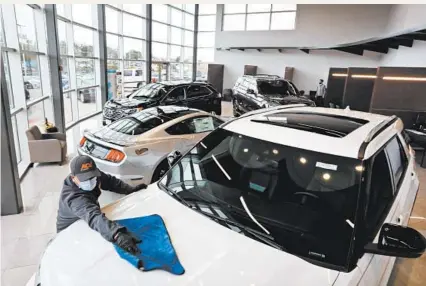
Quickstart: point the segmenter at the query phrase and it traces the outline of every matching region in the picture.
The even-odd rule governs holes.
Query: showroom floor
[[[55,226],[59,196],[63,180],[69,173],[68,163],[61,166],[53,164],[42,164],[30,169],[21,184],[24,204],[24,212],[18,215],[6,216],[1,217],[1,241],[2,245],[1,262],[1,286],[24,286],[35,272],[41,256],[48,242],[55,234]],[[390,285],[423,285],[426,280],[426,254],[417,260],[398,259],[391,277]],[[426,169],[417,168],[421,184],[409,225],[421,231],[426,237]],[[78,124],[67,132],[68,148],[69,153],[68,158],[72,158],[76,151],[75,147],[79,141],[84,130],[100,126],[100,115]],[[102,205],[117,199],[121,195],[105,192],[99,200]],[[230,117],[232,113],[231,105],[224,102],[224,117]]]

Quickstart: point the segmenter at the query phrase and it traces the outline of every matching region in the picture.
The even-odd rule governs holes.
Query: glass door
[[[169,67],[169,63],[167,62],[153,62],[151,68],[151,80],[152,82],[156,82],[169,81],[170,79]]]

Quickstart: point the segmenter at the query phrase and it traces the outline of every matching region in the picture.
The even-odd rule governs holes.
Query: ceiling
[[[308,54],[309,54],[311,50],[336,50],[357,55],[363,55],[364,51],[370,51],[384,54],[388,53],[389,49],[397,49],[401,46],[408,47],[412,47],[414,40],[422,41],[426,41],[426,29],[421,29],[383,38],[378,38],[370,39],[354,43],[329,47],[262,47],[258,46],[250,47],[231,47],[217,48],[217,50],[228,50],[226,51],[237,50],[241,51],[250,50],[256,50],[260,52],[263,50],[277,50],[282,53],[286,50],[292,50],[296,49]]]

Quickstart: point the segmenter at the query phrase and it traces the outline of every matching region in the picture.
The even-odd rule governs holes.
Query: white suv
[[[425,238],[416,230],[406,227],[419,185],[412,151],[401,136],[402,122],[398,118],[353,111],[309,107],[294,105],[253,111],[224,124],[204,138],[191,150],[176,161],[171,160],[172,167],[159,182],[102,209],[111,220],[158,214],[163,218],[175,249],[185,270],[183,276],[174,276],[164,271],[140,272],[118,257],[112,245],[81,221],[75,223],[61,233],[51,242],[42,259],[40,276],[42,286],[63,285],[307,285],[386,285],[396,257],[418,258],[425,250]]]

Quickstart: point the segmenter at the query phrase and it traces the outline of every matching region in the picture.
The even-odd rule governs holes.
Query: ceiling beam
[[[300,49],[301,51],[307,54],[309,54],[310,50],[308,49]]]
[[[413,39],[409,38],[407,38],[400,36],[395,36],[397,37],[388,38],[392,41],[398,43],[398,45],[399,45],[407,47],[412,47],[413,43]]]
[[[362,49],[371,51],[379,53],[387,54],[389,48],[385,46],[381,45],[369,44],[371,43],[367,44],[359,45],[358,47],[362,48]]]
[[[259,52],[263,51],[262,50],[262,49],[257,48],[259,49],[255,49]]]
[[[279,53],[284,53],[284,50],[282,49],[278,49]]]
[[[245,51],[245,49],[241,48],[236,49],[240,51]]]
[[[352,54],[359,55],[363,55],[363,49],[358,47],[337,47],[332,49],[336,50]]]
[[[389,48],[397,49],[399,48],[399,44],[396,42],[392,41],[388,39],[383,39],[381,40],[373,42],[370,43],[374,44],[383,45],[388,47]]]
[[[411,33],[406,35],[403,35],[411,38],[414,40],[426,41],[426,33],[416,32],[415,33]]]

